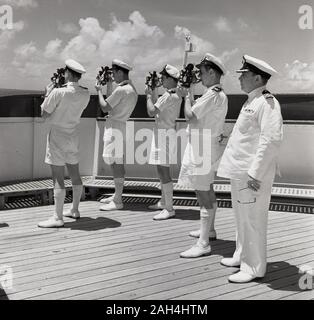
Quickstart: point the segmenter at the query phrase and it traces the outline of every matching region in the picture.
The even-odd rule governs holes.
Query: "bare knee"
[[[64,167],[60,166],[54,166],[52,165],[51,167],[53,183],[54,183],[54,188],[63,189],[65,188],[64,181]]]
[[[80,175],[79,168],[78,164],[74,165],[71,165],[67,164],[68,173],[69,173],[71,179],[72,185],[82,185],[82,181]]]
[[[208,209],[213,209],[213,204],[212,200],[209,195],[208,191],[201,191],[197,190],[196,193],[200,206],[205,208]]]
[[[116,178],[124,178],[125,176],[125,168],[123,164],[117,164],[115,163],[111,165],[111,168],[113,173],[113,177]]]
[[[213,184],[211,184],[211,187],[209,191],[209,197],[211,202],[213,203],[217,202],[216,196],[214,191]]]
[[[170,174],[170,169],[169,167],[161,166],[157,166],[157,170],[159,178],[162,184],[166,184],[171,182],[172,180]]]

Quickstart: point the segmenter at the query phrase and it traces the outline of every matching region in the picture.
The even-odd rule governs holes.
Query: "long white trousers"
[[[257,277],[262,277],[266,274],[267,258],[267,228],[268,214],[271,195],[271,191],[276,169],[274,164],[268,171],[261,184],[260,190],[257,193],[247,188],[248,176],[240,180],[231,180],[231,190],[233,210],[234,210],[236,223],[236,249],[234,253],[233,258],[242,263],[241,264],[240,270]]]

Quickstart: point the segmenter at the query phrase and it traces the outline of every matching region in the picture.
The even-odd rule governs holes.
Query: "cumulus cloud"
[[[13,24],[13,28],[9,30],[5,30],[0,33],[0,51],[6,49],[10,41],[13,40],[16,34],[21,31],[25,28],[25,23],[22,21],[20,21]]]
[[[234,48],[236,49],[228,50],[225,51],[221,54],[220,59],[225,63],[226,63],[239,53],[239,49],[238,48]]]
[[[187,29],[181,26],[176,26],[171,35],[166,35],[160,27],[148,23],[139,11],[134,11],[125,22],[112,15],[111,24],[107,27],[101,25],[97,18],[91,17],[79,20],[77,33],[71,39],[63,42],[59,39],[49,40],[44,48],[38,48],[35,43],[31,42],[18,47],[15,51],[14,65],[22,73],[34,77],[39,76],[38,82],[44,78],[48,79],[56,68],[62,66],[65,59],[70,58],[76,59],[84,65],[88,71],[82,79],[86,85],[92,88],[100,65],[109,65],[114,58],[122,59],[131,64],[135,68],[130,75],[141,93],[144,86],[144,79],[149,71],[160,70],[167,62],[180,68],[183,61],[185,33],[191,34],[191,39],[197,50],[195,54],[201,56],[206,52],[214,51],[214,44],[193,34]]]
[[[6,4],[15,7],[22,8],[33,7],[31,8],[38,7],[38,4],[36,0],[0,0],[0,4]]]
[[[219,17],[214,23],[214,27],[220,32],[231,32],[232,30],[229,21],[224,17]]]
[[[65,34],[69,34],[69,35],[73,34],[77,34],[79,31],[79,27],[76,25],[72,23],[64,23],[60,21],[58,21],[58,25],[57,27],[59,31]]]
[[[25,61],[32,59],[36,59],[36,55],[40,54],[39,53],[38,49],[36,47],[34,42],[30,42],[16,48],[14,52],[15,52],[15,59],[13,60],[13,64],[18,65],[22,64]]]
[[[15,54],[15,57],[12,63],[17,69],[23,76],[33,77],[40,76],[41,72],[42,62],[42,56],[41,52],[37,48],[35,42],[29,42],[18,47],[14,50]]]
[[[100,25],[96,18],[87,18],[85,19],[80,19],[79,24],[81,28],[79,34],[70,40],[66,46],[63,50],[61,54],[64,59],[72,57],[81,61],[82,62],[87,62],[91,59],[98,58],[97,53],[99,50],[99,43],[104,35],[105,31]]]
[[[186,35],[190,35],[192,44],[195,48],[195,50],[202,53],[202,55],[207,52],[213,51],[215,47],[214,46],[212,43],[193,34],[192,34],[190,30],[184,27],[178,26],[176,26],[175,29],[175,36],[177,39],[181,39],[185,37]]]
[[[44,56],[49,59],[49,58],[53,58],[59,55],[59,50],[60,46],[61,48],[62,40],[58,39],[56,39],[54,40],[49,41],[45,49]]]
[[[314,62],[310,63],[304,63],[298,60],[295,60],[292,64],[286,63],[285,68],[285,72],[284,76],[290,86],[294,89],[298,89],[298,91],[313,91],[314,83]]]

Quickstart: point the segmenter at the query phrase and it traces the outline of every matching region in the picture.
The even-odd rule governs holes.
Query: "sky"
[[[298,12],[301,5],[310,5],[314,9],[314,2],[307,0],[174,0],[49,0],[0,0],[0,6],[7,4],[13,8],[13,30],[0,30],[0,88],[25,89],[41,90],[45,87],[56,69],[63,66],[67,58],[77,59],[88,71],[80,81],[93,92],[95,79],[100,66],[111,65],[112,59],[118,58],[134,66],[130,76],[140,94],[144,92],[145,78],[149,71],[160,71],[167,62],[182,70],[185,40],[185,34],[190,33],[196,52],[189,54],[189,62],[196,63],[208,52],[220,57],[226,65],[228,73],[222,80],[226,93],[241,93],[237,74],[235,70],[240,68],[243,55],[247,54],[266,61],[280,73],[269,82],[269,90],[275,93],[293,93],[314,92],[314,29],[302,30],[299,26],[299,20],[302,14]]]

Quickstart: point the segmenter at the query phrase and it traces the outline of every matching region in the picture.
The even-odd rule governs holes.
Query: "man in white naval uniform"
[[[214,226],[217,203],[213,187],[214,179],[217,166],[221,156],[219,143],[223,128],[228,106],[228,99],[220,84],[221,78],[226,73],[226,69],[221,60],[208,52],[199,65],[195,65],[200,71],[200,76],[202,83],[206,88],[204,94],[194,102],[194,97],[190,90],[185,100],[185,114],[188,124],[188,141],[183,158],[179,177],[178,184],[195,190],[200,207],[200,230],[191,232],[190,235],[199,239],[195,245],[180,254],[181,258],[196,258],[211,253],[211,247],[208,241],[216,239],[216,232]],[[204,145],[204,150],[200,152],[198,145]]]
[[[175,216],[175,211],[173,208],[173,184],[170,172],[170,164],[176,163],[176,145],[177,141],[176,128],[176,120],[179,116],[182,101],[182,97],[178,93],[177,86],[180,75],[180,71],[173,66],[167,64],[160,73],[162,78],[162,85],[166,90],[164,94],[157,99],[158,94],[157,89],[146,88],[147,102],[147,111],[150,117],[155,117],[155,124],[149,160],[149,164],[155,165],[159,176],[162,196],[160,201],[155,205],[149,206],[149,209],[161,209],[161,212],[154,216],[154,220],[166,220]]]
[[[236,223],[236,249],[232,258],[224,258],[220,263],[226,266],[240,267],[240,271],[228,277],[230,282],[243,283],[248,282],[265,275],[267,262],[267,220],[272,186],[277,166],[276,161],[283,136],[283,125],[280,104],[266,89],[266,85],[271,76],[277,73],[270,65],[261,60],[245,55],[242,68],[236,72],[242,73],[239,78],[242,90],[248,94],[248,99],[242,108],[220,163],[218,171],[218,176],[231,179],[231,188],[232,202]]]
[[[90,95],[88,89],[80,86],[78,82],[82,74],[86,72],[83,66],[74,60],[70,59],[65,62],[66,66],[65,75],[66,84],[60,88],[55,88],[51,83],[46,89],[46,94],[44,102],[41,106],[42,112],[42,117],[46,119],[50,126],[47,142],[45,162],[51,166],[54,189],[55,212],[52,218],[39,223],[38,226],[44,228],[63,227],[63,207],[66,193],[64,182],[64,168],[66,164],[72,182],[73,198],[72,208],[70,212],[64,213],[64,216],[76,219],[80,218],[79,205],[81,196],[83,189],[82,181],[80,177],[79,168],[79,137],[78,126],[80,122],[80,118],[90,99]]]
[[[103,158],[106,164],[109,164],[113,173],[115,189],[115,194],[111,197],[101,200],[104,205],[100,207],[100,210],[105,211],[115,210],[123,208],[122,198],[125,176],[125,166],[124,168],[125,157],[124,153],[126,140],[126,123],[129,119],[136,105],[138,97],[136,90],[129,78],[129,72],[133,69],[128,64],[115,58],[112,62],[112,69],[113,79],[118,85],[113,92],[112,81],[107,82],[107,98],[104,100],[100,84],[96,83],[95,87],[98,93],[99,103],[103,112],[108,113],[104,131],[104,141]]]

